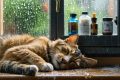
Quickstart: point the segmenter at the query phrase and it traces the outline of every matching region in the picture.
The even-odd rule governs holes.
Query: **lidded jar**
[[[88,14],[88,12],[82,12],[82,14],[79,18],[79,27],[80,35],[90,35],[90,30],[91,18]]]
[[[113,18],[103,18],[102,29],[102,34],[105,35],[112,35],[113,33],[113,20],[112,22]]]

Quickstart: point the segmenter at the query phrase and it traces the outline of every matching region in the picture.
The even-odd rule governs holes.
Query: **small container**
[[[91,18],[88,14],[88,12],[82,12],[82,14],[79,18],[79,27],[80,35],[90,35],[90,30]]]
[[[113,18],[103,18],[102,29],[102,34],[105,35],[112,35],[113,33],[113,20],[112,22]]]
[[[68,35],[78,34],[78,19],[76,18],[77,14],[73,13],[70,14],[70,19],[68,21]]]
[[[91,35],[97,35],[98,33],[98,26],[97,22],[96,13],[93,13],[92,15],[91,22],[92,20],[91,27]]]

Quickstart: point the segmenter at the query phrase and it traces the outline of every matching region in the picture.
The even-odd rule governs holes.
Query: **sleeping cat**
[[[19,74],[30,75],[34,76],[36,73],[36,72],[40,71],[45,72],[52,71],[55,69],[59,70],[64,69],[69,69],[85,67],[91,67],[97,63],[97,60],[90,58],[88,58],[83,55],[82,54],[78,48],[77,42],[78,38],[78,35],[73,35],[65,39],[66,40],[59,39],[52,41],[46,37],[43,36],[39,37],[35,37],[28,35],[13,35],[15,36],[5,37],[1,37],[0,42],[0,72],[13,73]]]

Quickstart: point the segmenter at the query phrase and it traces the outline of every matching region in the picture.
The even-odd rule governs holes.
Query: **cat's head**
[[[81,64],[85,64],[81,66],[85,66],[84,65],[86,66],[87,64],[88,67],[96,64],[96,61],[93,59],[88,58],[83,56],[81,52],[78,47],[77,43],[79,36],[80,35],[72,35],[70,36],[64,40],[60,39],[58,39],[54,41],[52,41],[50,49],[50,54],[52,59],[51,59],[53,64],[56,69],[64,69],[75,68],[79,68],[82,60],[83,63]]]

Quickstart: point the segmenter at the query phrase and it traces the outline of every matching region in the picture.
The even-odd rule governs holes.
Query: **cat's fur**
[[[15,36],[5,37],[1,37],[0,42],[0,71],[3,72],[21,74],[30,75],[34,75],[39,71],[52,71],[55,69],[68,69],[86,67],[90,67],[96,64],[97,62],[95,59],[89,58],[83,56],[78,48],[78,47],[77,43],[76,43],[78,39],[78,35],[73,35],[68,38],[64,40],[60,39],[58,39],[54,41],[52,41],[46,37],[43,36],[39,37],[33,37],[29,35],[13,35]]]

